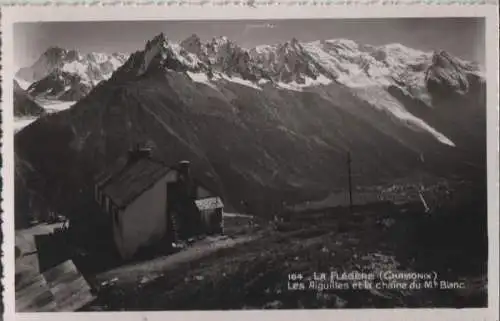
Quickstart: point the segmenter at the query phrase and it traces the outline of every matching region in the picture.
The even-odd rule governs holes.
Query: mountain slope
[[[33,100],[20,86],[17,81],[14,81],[14,95],[13,99],[14,107],[14,116],[16,117],[39,116],[44,113],[44,109]]]
[[[284,201],[289,203],[323,198],[333,189],[343,188],[346,184],[346,155],[349,150],[353,158],[353,180],[356,185],[371,185],[423,171],[441,176],[472,176],[484,170],[485,146],[481,140],[485,132],[484,82],[475,72],[459,65],[454,74],[465,75],[468,86],[448,100],[440,100],[443,87],[435,80],[459,79],[446,73],[452,69],[441,70],[441,61],[432,54],[429,65],[413,65],[408,57],[397,60],[399,67],[386,67],[387,74],[352,85],[352,79],[361,79],[354,66],[342,60],[344,56],[362,64],[357,57],[329,48],[330,61],[338,59],[338,65],[328,65],[311,55],[311,48],[294,40],[268,49],[268,54],[261,48],[257,57],[223,38],[202,45],[193,37],[179,45],[169,43],[163,34],[147,43],[145,50],[134,53],[106,82],[102,82],[70,109],[41,119],[15,137],[16,154],[30,165],[39,177],[45,178],[44,188],[27,185],[29,190],[40,191],[47,203],[63,211],[75,211],[91,192],[95,175],[114,164],[130,147],[139,142],[146,142],[153,146],[155,155],[170,163],[185,159],[191,160],[194,174],[204,180],[216,185],[230,207],[241,208],[243,202],[250,204],[250,210],[262,215],[270,215],[269,210]],[[457,117],[457,110],[471,116],[473,120]],[[396,60],[391,54],[380,56],[382,60]],[[404,64],[408,67],[407,78],[401,75]],[[27,198],[20,192],[18,202],[25,202]],[[463,134],[464,127],[474,135]],[[309,81],[321,79],[321,84]],[[345,40],[336,44],[345,46]],[[408,90],[413,83],[416,89]],[[449,106],[453,100],[454,111]],[[343,73],[333,74],[338,69]]]

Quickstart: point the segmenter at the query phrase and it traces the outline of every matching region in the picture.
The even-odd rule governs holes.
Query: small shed
[[[201,217],[201,222],[203,227],[203,231],[207,234],[218,234],[222,233],[223,229],[223,211],[224,205],[222,201],[219,197],[209,197],[207,198],[199,199],[195,201],[195,203],[200,213]]]

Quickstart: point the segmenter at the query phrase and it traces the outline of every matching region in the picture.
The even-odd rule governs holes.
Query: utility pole
[[[348,152],[347,155],[347,160],[348,178],[349,197],[349,207],[351,214],[352,212],[353,203],[352,198],[352,188],[351,169],[351,161],[352,163],[350,152]]]

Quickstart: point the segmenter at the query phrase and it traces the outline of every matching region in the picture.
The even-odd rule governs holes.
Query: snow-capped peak
[[[451,55],[445,51],[435,51],[432,57],[432,63],[426,72],[426,82],[428,90],[432,92],[436,92],[443,91],[447,92],[452,91],[456,93],[462,94],[467,93],[471,85],[470,79],[482,79],[482,74],[478,65],[474,63],[464,61]]]
[[[142,61],[136,75],[141,75],[147,72],[151,67],[169,69],[177,71],[197,70],[204,67],[197,55],[184,49],[180,44],[169,41],[162,32],[150,41],[148,41],[142,55]]]
[[[194,34],[184,40],[180,43],[180,46],[189,52],[190,52],[199,56],[200,56],[207,53],[203,51],[202,46],[202,42],[198,35]]]
[[[31,67],[22,68],[16,73],[16,78],[32,83],[40,80],[47,76],[55,70],[60,70],[72,73],[77,73],[80,78],[92,85],[94,85],[100,81],[109,78],[112,72],[125,62],[128,57],[126,54],[118,53],[109,54],[105,53],[88,53],[83,55],[76,50],[69,50],[58,47],[49,47]]]
[[[212,38],[211,43],[212,45],[216,46],[220,46],[228,44],[230,42],[228,38],[225,36],[219,36],[221,37],[216,37]]]
[[[49,47],[32,66],[20,69],[16,75],[16,79],[22,80],[25,85],[33,96],[41,95],[45,98],[56,98],[65,97],[69,95],[71,99],[78,99],[85,95],[101,81],[109,79],[114,71],[118,69],[128,58],[127,54],[119,53],[96,53],[94,52],[82,54],[76,50],[70,50],[57,47]],[[74,93],[69,94],[70,91]]]

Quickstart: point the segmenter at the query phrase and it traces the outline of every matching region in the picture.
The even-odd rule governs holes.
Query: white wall
[[[175,171],[170,171],[150,189],[145,192],[128,206],[120,215],[121,231],[121,237],[114,238],[117,242],[119,250],[123,258],[128,258],[134,255],[140,246],[148,245],[160,240],[166,234],[167,220],[166,212],[167,200],[167,183],[175,181],[176,179]],[[115,234],[119,234],[118,229]]]

